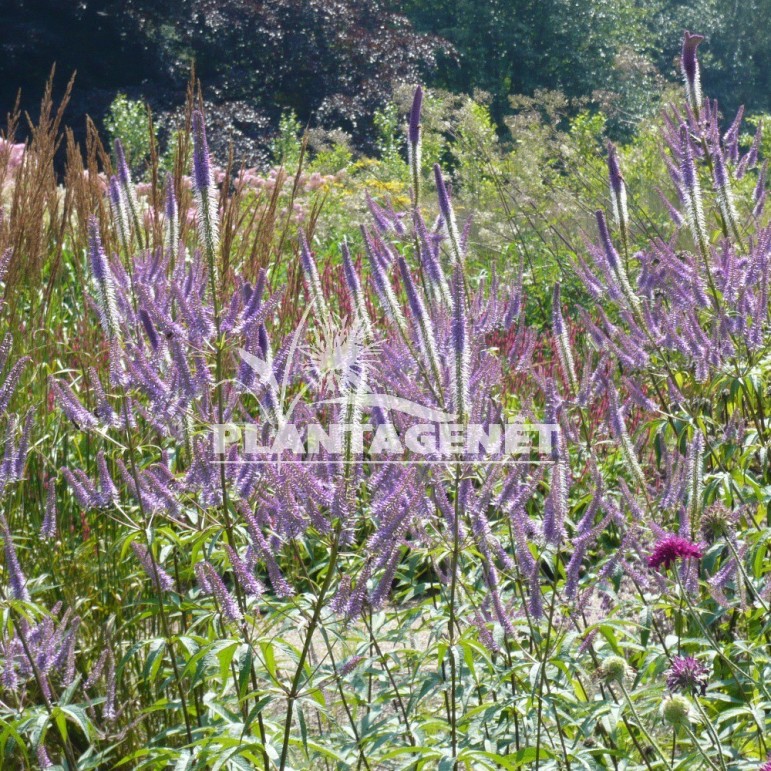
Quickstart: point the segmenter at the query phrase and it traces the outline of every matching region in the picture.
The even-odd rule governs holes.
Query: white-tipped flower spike
[[[608,381],[607,387],[610,403],[609,407],[611,431],[620,448],[628,469],[641,491],[647,490],[647,486],[644,474],[637,458],[634,446],[628,433],[622,413],[617,390],[612,382]]]
[[[688,104],[698,118],[702,103],[702,94],[700,78],[700,68],[697,56],[697,48],[704,40],[703,36],[685,31],[684,36],[681,57],[681,67],[685,85],[686,97]]]
[[[694,527],[698,527],[702,510],[703,494],[703,470],[704,436],[700,430],[696,429],[693,440],[689,449],[687,461],[687,497],[689,518]]]
[[[628,244],[629,216],[628,212],[626,184],[620,169],[616,147],[609,141],[608,146],[608,168],[612,208],[615,224],[619,228],[625,248]]]
[[[422,158],[421,113],[423,97],[423,90],[419,85],[415,92],[409,117],[408,136],[408,159],[412,177],[413,195],[413,205],[417,208],[419,204],[420,190],[420,175]]]
[[[166,250],[173,257],[176,253],[179,247],[180,227],[178,205],[174,190],[174,182],[171,174],[167,174],[165,184],[166,184],[164,233]]]
[[[707,247],[707,240],[701,189],[696,166],[689,131],[685,125],[681,129],[681,151],[682,155],[681,166],[682,192],[685,205],[687,221],[692,233],[694,241],[702,252],[706,255]]]
[[[716,195],[720,211],[727,226],[730,230],[732,235],[739,241],[741,240],[738,224],[738,217],[735,205],[734,198],[722,151],[719,146],[715,146],[713,153],[713,178]]]
[[[461,265],[457,265],[453,276],[452,299],[452,320],[451,324],[452,340],[453,372],[453,408],[456,413],[458,422],[463,423],[468,422],[470,415],[470,350],[469,346],[464,275]]]
[[[454,212],[447,188],[439,164],[435,164],[434,170],[439,206],[444,226],[450,245],[453,262],[455,266],[463,264],[463,254],[461,246],[461,241]]]
[[[579,385],[567,330],[565,326],[561,308],[561,288],[558,281],[554,286],[552,312],[552,330],[554,335],[561,367],[572,393],[576,395],[579,390]]]
[[[103,249],[97,220],[92,216],[89,221],[89,257],[92,273],[97,290],[97,303],[104,332],[110,341],[114,341],[120,337],[120,330],[119,317],[114,282],[109,263]]]
[[[124,150],[120,139],[116,139],[114,145],[115,152],[117,163],[117,177],[119,182],[120,192],[123,202],[123,206],[128,215],[127,220],[133,227],[140,249],[143,245],[140,214],[138,201],[136,196]]]
[[[362,327],[367,342],[371,342],[374,338],[372,325],[367,308],[359,277],[357,273],[351,257],[347,241],[343,241],[340,248],[343,260],[343,269],[346,282],[353,304],[357,318]]]
[[[306,288],[315,307],[319,322],[323,324],[327,324],[330,318],[329,311],[325,300],[316,262],[310,250],[305,234],[301,230],[300,235],[300,243],[301,261]]]
[[[418,289],[413,280],[403,256],[399,256],[398,265],[409,303],[412,318],[414,321],[420,350],[424,358],[428,363],[437,389],[441,389],[441,381],[438,350],[436,342],[434,327]]]
[[[108,194],[113,222],[117,232],[120,245],[125,255],[130,255],[131,249],[130,216],[118,179],[113,176],[109,182]]]
[[[196,110],[192,115],[193,131],[193,182],[198,212],[198,222],[199,232],[204,251],[211,270],[214,271],[215,259],[219,245],[218,210],[217,197],[211,171],[211,166],[204,119],[202,113]],[[215,287],[217,281],[213,281],[212,291]]]
[[[625,267],[611,239],[604,213],[599,209],[595,214],[599,232],[608,265],[612,273],[615,278],[619,288],[633,309],[639,310],[640,300],[632,288],[627,275]]]
[[[379,252],[379,243],[375,241],[373,236],[363,225],[361,229],[364,239],[365,249],[369,262],[376,291],[385,311],[398,327],[405,339],[408,334],[408,330],[406,321],[388,276],[382,262],[382,258]]]

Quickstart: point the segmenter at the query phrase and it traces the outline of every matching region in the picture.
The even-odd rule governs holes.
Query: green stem
[[[287,708],[284,725],[282,749],[279,767],[280,771],[284,771],[288,755],[289,742],[293,719],[293,709],[298,696],[305,663],[309,653],[313,635],[318,625],[326,596],[336,569],[340,536],[342,526],[339,522],[336,527],[330,552],[329,563],[325,577],[316,600],[313,616],[310,621],[303,647],[287,698]]]

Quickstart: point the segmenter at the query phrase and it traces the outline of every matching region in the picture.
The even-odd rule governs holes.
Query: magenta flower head
[[[667,675],[667,687],[672,692],[677,692],[694,694],[698,691],[703,697],[706,691],[708,670],[702,663],[690,656],[676,656],[673,660]]]
[[[662,566],[666,570],[677,560],[690,558],[699,559],[702,557],[702,551],[698,545],[685,538],[675,535],[668,535],[658,542],[647,561],[649,567],[655,570],[659,570]]]
[[[681,59],[681,66],[685,82],[687,100],[691,108],[696,112],[700,109],[702,101],[700,78],[700,70],[697,55],[697,48],[704,40],[703,36],[685,31],[683,41]]]
[[[760,766],[759,771],[771,771],[771,756],[769,756],[769,757],[765,763]]]

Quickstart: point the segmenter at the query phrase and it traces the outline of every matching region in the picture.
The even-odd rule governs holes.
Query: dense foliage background
[[[205,87],[205,96],[217,109],[213,132],[218,153],[224,157],[226,139],[237,140],[242,156],[266,161],[265,149],[283,111],[292,110],[303,124],[342,128],[353,134],[357,146],[371,152],[371,121],[374,110],[383,106],[399,83],[419,82],[470,95],[479,89],[489,94],[495,124],[502,127],[512,94],[532,96],[538,90],[559,90],[570,98],[586,100],[609,117],[612,134],[628,137],[640,119],[655,110],[663,81],[677,79],[675,61],[681,30],[698,26],[709,40],[703,54],[709,90],[729,112],[744,104],[750,113],[769,110],[771,31],[762,21],[771,13],[771,0],[748,0],[742,3],[666,0],[423,0],[222,0],[182,0],[172,3],[149,0],[6,0],[0,9],[0,102],[9,110],[19,87],[23,89],[25,108],[33,110],[52,64],[57,63],[60,90],[74,69],[80,73],[67,117],[79,138],[83,138],[85,113],[101,123],[117,91],[148,102],[162,116],[181,107],[192,61]]]

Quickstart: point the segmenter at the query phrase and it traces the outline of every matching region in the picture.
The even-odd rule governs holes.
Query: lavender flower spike
[[[421,130],[421,113],[423,98],[423,90],[419,85],[415,92],[409,117],[408,136],[408,158],[412,176],[413,194],[413,204],[417,208],[419,204],[420,186],[420,174],[422,155]]]
[[[373,332],[372,325],[367,308],[359,277],[352,261],[347,241],[344,240],[340,247],[343,260],[343,267],[345,280],[355,309],[356,314],[364,332],[367,341],[373,340]]]
[[[579,385],[567,330],[564,323],[561,306],[561,288],[558,281],[554,286],[552,309],[552,330],[556,341],[560,364],[565,378],[573,393],[577,394],[579,390]]]
[[[218,249],[219,240],[216,193],[213,181],[204,118],[201,112],[197,110],[192,114],[193,132],[193,183],[198,211],[199,233],[211,271],[213,271],[214,259]],[[217,282],[212,280],[212,292]]]
[[[702,95],[700,79],[700,69],[697,56],[697,48],[704,40],[703,36],[685,31],[683,41],[681,59],[681,66],[685,83],[686,97],[689,105],[697,118],[702,104]]]
[[[450,243],[454,265],[463,265],[463,257],[461,247],[461,241],[454,212],[446,185],[439,164],[435,164],[434,171],[438,197],[439,207]]]
[[[469,383],[470,375],[470,355],[466,309],[466,300],[464,276],[461,266],[457,264],[453,278],[452,299],[453,300],[451,329],[452,333],[453,375],[453,406],[459,422],[466,422],[469,418],[470,387]]]
[[[639,310],[640,300],[634,292],[630,283],[624,266],[615,247],[612,242],[603,210],[597,210],[595,214],[599,233],[603,246],[607,263],[613,274],[621,291],[633,309]]]
[[[300,244],[301,260],[306,286],[312,302],[315,306],[319,321],[325,324],[329,319],[329,311],[324,296],[316,262],[311,252],[306,238],[304,233],[300,231]]]
[[[157,591],[171,591],[174,587],[174,582],[167,572],[162,569],[152,557],[146,547],[136,541],[132,541],[131,546],[137,558],[142,565],[145,571],[152,580]]]
[[[114,145],[115,153],[117,162],[118,180],[120,184],[121,206],[119,207],[123,210],[127,226],[129,220],[129,216],[141,249],[142,245],[139,211],[139,205],[136,196],[124,150],[120,139],[116,139]]]
[[[178,205],[174,190],[174,182],[171,174],[167,174],[166,179],[165,216],[165,225],[166,247],[170,255],[174,255],[178,249],[180,228],[179,225],[179,216]]]
[[[97,220],[92,216],[89,220],[89,255],[92,272],[97,288],[97,299],[101,322],[106,335],[111,341],[119,338],[120,334],[118,309],[115,290],[114,281],[108,261],[103,249]]]
[[[612,208],[615,222],[621,233],[625,247],[628,241],[628,231],[629,217],[627,203],[627,195],[626,184],[620,169],[617,150],[615,146],[608,142],[608,167]]]
[[[413,280],[403,256],[399,256],[398,265],[409,303],[411,314],[415,324],[419,344],[421,352],[429,363],[437,388],[441,388],[441,380],[438,351],[433,323],[426,309],[425,305]]]
[[[41,526],[40,533],[41,538],[48,540],[53,539],[56,534],[56,500],[55,479],[51,478],[46,486],[46,494],[45,515]]]
[[[0,514],[0,532],[4,541],[5,567],[8,577],[8,581],[13,597],[19,600],[29,601],[30,597],[26,584],[27,580],[22,571],[20,566],[10,530],[4,515]]]

